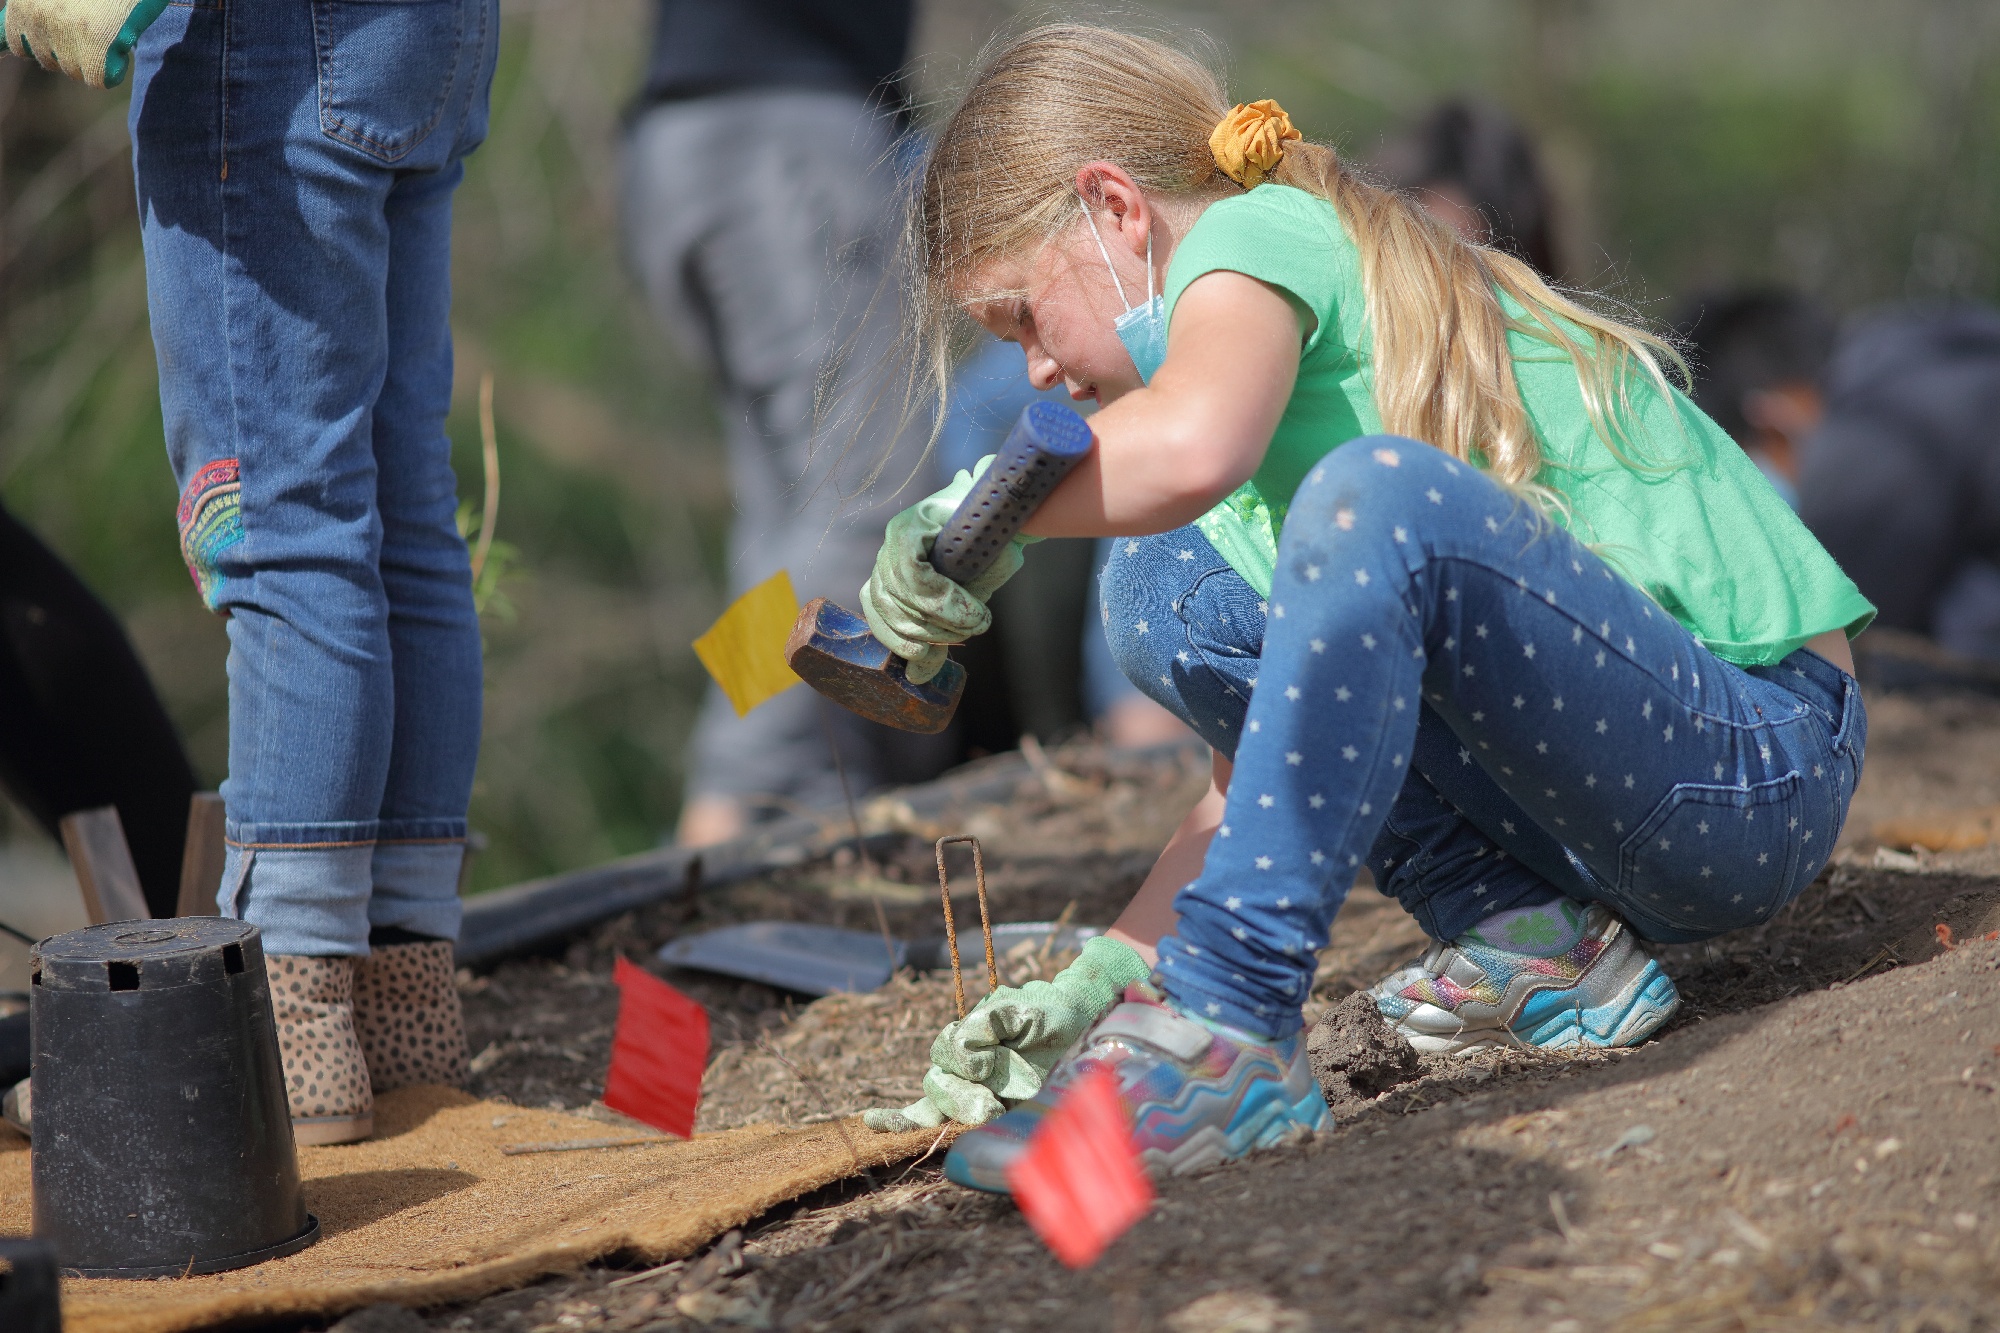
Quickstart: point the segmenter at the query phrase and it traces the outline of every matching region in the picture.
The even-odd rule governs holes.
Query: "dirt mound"
[[[1309,1144],[1164,1185],[1159,1207],[1090,1271],[1069,1274],[1050,1258],[1008,1202],[943,1184],[934,1160],[868,1186],[846,1185],[759,1220],[724,1265],[640,1275],[601,1271],[432,1316],[433,1327],[478,1330],[684,1330],[735,1318],[752,1326],[869,1330],[1286,1329],[1482,1327],[1512,1330],[1831,1328],[1996,1330],[2000,1299],[2000,950],[2000,848],[1880,855],[1864,835],[1887,820],[2000,799],[2000,703],[1872,701],[1869,768],[1837,866],[1766,925],[1717,940],[1658,951],[1685,998],[1681,1016],[1638,1053],[1493,1051],[1417,1060],[1388,1043],[1357,991],[1419,954],[1425,942],[1401,908],[1363,885],[1350,896],[1322,958],[1307,1019],[1326,1017],[1309,1045],[1338,1125]],[[761,915],[875,926],[859,867],[817,865],[609,926],[556,961],[526,959],[472,983],[468,1012],[488,1058],[481,1091],[577,1104],[593,1094],[615,1008],[608,963],[698,925]],[[951,1013],[949,976],[903,979],[893,993],[800,1007],[768,990],[678,974],[712,1009],[720,1050],[703,1115],[721,1123],[804,1118],[914,1094],[931,1030]],[[1192,796],[1187,775],[1123,773],[1034,793],[980,819],[997,920],[1051,917],[1074,900],[1079,920],[1107,921],[1147,868],[1144,847]],[[872,840],[891,928],[911,935],[936,927],[928,828]]]
[[[2000,1297],[2000,944],[1979,940],[1926,963],[1711,1021],[1685,1023],[1640,1052],[1568,1058],[1517,1052],[1433,1067],[1363,1104],[1315,1141],[1162,1186],[1159,1205],[1091,1271],[1067,1272],[1045,1252],[1008,1201],[944,1186],[924,1167],[897,1186],[773,1220],[745,1241],[738,1287],[706,1277],[682,1306],[678,1271],[612,1288],[610,1275],[483,1303],[473,1328],[694,1329],[679,1311],[755,1307],[777,1327],[841,1330],[1242,1329],[1500,1330],[1854,1328],[1987,1329]],[[1345,1032],[1350,1069],[1371,1065],[1353,1004],[1323,1030]]]
[[[1093,1271],[1070,1275],[1048,1256],[1008,1203],[943,1185],[932,1161],[874,1193],[849,1186],[764,1223],[745,1240],[739,1274],[680,1287],[680,1269],[615,1288],[608,1272],[483,1302],[460,1328],[697,1328],[700,1313],[741,1307],[784,1327],[841,1329],[1232,1328],[1425,1328],[1471,1320],[1495,1329],[1750,1328],[1789,1319],[1815,1327],[1983,1328],[2000,1278],[2000,944],[1979,937],[2000,902],[2000,886],[1963,876],[1840,869],[1764,929],[1676,954],[1688,1010],[1658,1041],[1635,1053],[1498,1051],[1422,1060],[1395,1043],[1343,975],[1378,976],[1418,947],[1395,905],[1364,889],[1349,900],[1321,966],[1324,1016],[1308,1045],[1339,1125],[1311,1144],[1163,1186],[1161,1205]],[[815,1003],[781,1034],[746,1043],[710,1073],[719,1120],[777,1111],[792,1119],[911,1089],[923,1063],[923,1026],[949,1014],[949,979],[903,979],[894,992]],[[1958,947],[1940,947],[1941,921]]]
[[[1337,1121],[1350,1117],[1374,1097],[1418,1076],[1423,1062],[1416,1051],[1391,1031],[1366,993],[1355,992],[1321,1017],[1308,1038],[1308,1055],[1313,1072]]]
[[[1988,920],[2000,907],[2000,887],[1990,877],[1837,867],[1766,924],[1698,944],[1669,946],[1655,951],[1683,994],[1685,1021],[1729,1013],[1870,975],[1882,969],[1929,959],[1938,952],[1937,925],[1948,924],[1956,938],[1969,938],[1995,928]]]

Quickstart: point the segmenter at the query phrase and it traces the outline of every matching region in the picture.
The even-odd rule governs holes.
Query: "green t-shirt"
[[[1627,467],[1601,438],[1588,415],[1574,365],[1562,348],[1524,332],[1509,332],[1515,378],[1545,459],[1538,482],[1565,497],[1570,530],[1662,606],[1718,657],[1744,666],[1775,663],[1816,635],[1836,628],[1859,634],[1875,611],[1737,445],[1682,394],[1671,388],[1665,396],[1635,367],[1621,449],[1644,465]],[[1179,245],[1164,283],[1168,320],[1189,283],[1214,270],[1242,272],[1284,292],[1316,321],[1303,345],[1295,387],[1263,461],[1249,482],[1196,522],[1220,553],[1263,596],[1269,592],[1284,514],[1301,481],[1319,459],[1342,442],[1383,429],[1373,396],[1370,345],[1360,255],[1330,202],[1291,187],[1268,184],[1209,206]],[[1518,318],[1522,309],[1503,296],[1503,308]]]

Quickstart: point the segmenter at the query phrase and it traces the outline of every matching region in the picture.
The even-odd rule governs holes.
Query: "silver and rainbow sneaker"
[[[1307,1063],[1305,1032],[1274,1043],[1227,1026],[1192,1018],[1143,984],[1127,988],[1124,998],[1087,1035],[1079,1051],[1056,1066],[1039,1094],[957,1139],[944,1162],[947,1177],[960,1185],[1008,1194],[1007,1171],[1070,1081],[1092,1068],[1108,1070],[1117,1080],[1121,1098],[1133,1119],[1133,1143],[1147,1169],[1160,1174],[1183,1174],[1308,1134],[1328,1124],[1328,1107]]]
[[[1678,991],[1658,963],[1640,949],[1626,925],[1602,905],[1562,905],[1581,935],[1567,950],[1547,957],[1509,949],[1472,930],[1449,943],[1435,942],[1420,960],[1389,975],[1370,991],[1382,1016],[1419,1051],[1446,1055],[1492,1044],[1560,1049],[1634,1046],[1663,1026],[1679,1007]]]

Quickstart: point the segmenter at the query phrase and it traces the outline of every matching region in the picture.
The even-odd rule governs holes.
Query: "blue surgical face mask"
[[[1143,383],[1147,383],[1163,361],[1167,350],[1167,331],[1163,295],[1154,291],[1152,235],[1149,227],[1146,256],[1147,278],[1147,301],[1141,306],[1131,306],[1087,204],[1079,197],[1078,201],[1126,308],[1114,323],[1114,330],[1130,356]]]

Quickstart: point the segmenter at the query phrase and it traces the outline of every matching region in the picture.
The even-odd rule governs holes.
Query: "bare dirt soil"
[[[1408,1061],[1370,1030],[1365,1002],[1338,1003],[1421,949],[1422,939],[1394,904],[1358,886],[1320,962],[1315,1047],[1338,1123],[1310,1142],[1162,1185],[1157,1207],[1092,1269],[1072,1274],[1048,1255],[1007,1200],[956,1189],[924,1161],[799,1200],[694,1259],[648,1274],[601,1268],[449,1310],[350,1315],[352,1331],[425,1328],[522,1333],[740,1327],[877,1330],[1169,1329],[1181,1333],[1465,1327],[1499,1330],[2000,1330],[2000,939],[2000,850],[1881,845],[1873,830],[2000,800],[2000,702],[1972,697],[1873,697],[1868,769],[1835,865],[1792,906],[1759,929],[1660,952],[1685,1001],[1675,1024],[1639,1051],[1562,1056],[1516,1051]],[[891,930],[911,938],[938,930],[934,867],[928,828],[877,801],[869,811],[871,862],[813,865],[608,924],[558,958],[522,959],[463,981],[477,1069],[473,1092],[535,1105],[587,1106],[600,1090],[617,1005],[609,965],[712,923],[772,916],[875,928],[875,897]],[[666,972],[710,1008],[718,1050],[706,1081],[701,1127],[813,1120],[915,1098],[931,1036],[954,1012],[950,974],[903,975],[881,992],[803,1003],[762,987]],[[1205,778],[1199,762],[1140,764],[1080,748],[1061,752],[1006,805],[976,812],[996,919],[1109,921]],[[976,922],[969,876],[953,866],[958,921]],[[968,1000],[984,990],[976,944],[966,950]]]

